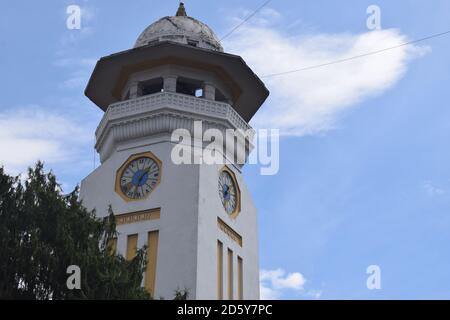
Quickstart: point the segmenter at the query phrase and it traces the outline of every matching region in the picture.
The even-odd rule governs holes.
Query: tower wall
[[[217,191],[219,173],[224,165],[201,165],[200,170],[198,225],[197,294],[197,299],[204,299],[217,298],[218,294],[217,289],[217,240],[223,244],[223,299],[230,299],[228,284],[231,280],[233,288],[231,298],[235,300],[239,298],[238,256],[242,259],[243,272],[242,277],[242,299],[259,299],[259,276],[256,211],[250,194],[238,169],[231,165],[227,166],[234,171],[241,191],[241,213],[233,220],[224,210]],[[229,280],[228,263],[228,250],[232,250],[232,278]],[[238,234],[230,235],[231,230],[227,229],[223,230],[220,220]],[[235,239],[237,235],[241,237],[241,241]]]
[[[191,299],[218,299],[218,290],[217,240],[223,244],[223,299],[229,299],[228,249],[233,250],[232,267],[233,299],[239,299],[238,257],[242,258],[242,299],[259,299],[259,279],[256,210],[239,170],[231,165],[227,166],[235,172],[241,193],[241,212],[236,219],[230,218],[223,208],[218,193],[218,176],[223,165],[175,165],[170,158],[173,146],[169,134],[155,138],[145,138],[133,142],[121,143],[107,160],[81,183],[81,198],[85,206],[90,210],[95,209],[98,217],[105,217],[108,213],[108,208],[110,204],[115,215],[119,215],[160,208],[160,219],[118,225],[118,235],[117,251],[126,257],[127,247],[127,236],[138,233],[138,248],[147,245],[147,234],[152,231],[159,230],[159,236],[156,271],[155,298],[171,299],[176,289],[188,289]],[[161,182],[148,198],[140,201],[125,202],[114,190],[115,176],[118,169],[130,156],[149,151],[162,161]],[[241,237],[241,243],[227,233],[218,222],[218,217]]]
[[[159,234],[156,271],[155,298],[163,297],[167,299],[173,298],[175,290],[188,288],[192,298],[196,297],[196,269],[198,205],[199,165],[174,165],[170,158],[172,146],[167,137],[144,139],[138,142],[124,143],[119,146],[116,152],[89,176],[82,181],[81,188],[81,197],[85,206],[89,209],[96,209],[99,217],[107,216],[107,207],[111,205],[115,215],[145,211],[146,210],[160,208],[160,218],[158,219],[120,225],[117,229],[119,233],[117,245],[118,253],[126,255],[127,235],[138,234],[138,249],[147,243],[148,232],[158,230]],[[116,171],[125,162],[130,155],[150,151],[162,161],[161,181],[148,198],[140,201],[126,202],[115,192],[114,188]]]

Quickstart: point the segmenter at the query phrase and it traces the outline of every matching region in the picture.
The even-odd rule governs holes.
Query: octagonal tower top
[[[187,15],[184,4],[180,3],[175,16],[164,17],[153,23],[143,31],[137,40],[134,48],[103,57],[97,62],[85,91],[86,96],[105,112],[117,103],[134,102],[147,95],[175,94],[181,97],[188,95],[200,103],[206,101],[224,103],[235,110],[245,122],[249,122],[269,95],[268,91],[264,84],[240,56],[224,52],[219,40],[211,29],[205,24]]]

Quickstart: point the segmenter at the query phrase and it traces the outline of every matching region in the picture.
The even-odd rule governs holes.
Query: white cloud
[[[260,299],[263,300],[278,300],[280,297],[281,293],[278,291],[269,287],[268,287],[262,283],[260,283]]]
[[[75,59],[66,57],[57,59],[53,62],[53,66],[66,69],[71,70],[68,74],[68,78],[63,81],[59,84],[59,88],[66,89],[80,89],[84,88],[87,84],[91,73],[96,63],[97,59],[85,58],[79,58]]]
[[[268,300],[279,299],[282,295],[285,289],[289,289],[297,291],[303,291],[306,280],[304,276],[300,272],[287,273],[282,269],[277,269],[275,270],[260,270],[260,291],[261,299],[265,300],[270,299]]]
[[[44,109],[36,106],[25,107],[12,111],[0,113],[0,165],[3,165],[7,171],[13,174],[17,174],[25,171],[28,166],[32,166],[37,160],[42,160],[48,163],[53,163],[65,161],[77,161],[79,154],[77,151],[88,143],[93,139],[88,130],[76,123],[74,119]]]
[[[82,8],[81,6],[81,18],[88,22],[92,22],[96,17],[98,12],[96,8],[87,6],[83,6]]]
[[[287,288],[294,289],[302,289],[306,281],[302,274],[297,272],[291,273],[285,275],[285,271],[282,269],[278,269],[274,270],[261,270],[260,277],[261,281],[270,281],[273,287],[277,289],[283,289]]]
[[[53,64],[58,67],[70,67],[81,68],[85,67],[92,68],[94,67],[97,61],[96,59],[92,58],[79,58],[75,59],[71,58],[61,58],[56,60],[55,60]]]
[[[84,88],[87,84],[89,79],[89,75],[87,73],[83,72],[74,72],[69,75],[69,77],[60,84],[59,85],[60,88],[65,89],[77,89]]]
[[[437,186],[430,181],[426,181],[423,185],[423,187],[428,196],[432,197],[441,196],[445,194],[446,192],[446,190],[442,188]]]
[[[304,293],[306,294],[303,294],[307,297],[308,297],[318,300],[316,299],[320,299],[322,295],[322,291],[320,290],[310,290]]]
[[[64,46],[74,46],[78,44],[81,41],[85,39],[94,34],[94,29],[91,27],[87,26],[83,26],[80,30],[66,30],[64,34],[62,36],[60,40],[61,45]]]
[[[427,48],[409,45],[383,53],[323,67],[276,77],[262,78],[271,92],[271,99],[258,113],[251,123],[256,127],[280,128],[283,134],[299,135],[318,134],[334,128],[337,120],[342,113],[368,98],[380,94],[394,86],[406,72],[409,62],[415,57],[427,52]],[[270,21],[277,21],[276,13],[271,9],[262,12],[258,19],[252,20],[237,30],[226,42],[225,47],[242,56],[258,75],[262,76],[321,64],[362,54],[401,44],[409,39],[398,30],[392,29],[373,31],[357,34],[344,33],[328,34],[311,34],[299,36],[288,36],[272,27]]]

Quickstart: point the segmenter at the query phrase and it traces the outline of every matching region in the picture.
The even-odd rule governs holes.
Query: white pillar
[[[134,99],[142,95],[142,91],[140,87],[138,82],[136,81],[132,83],[131,82],[130,89],[130,99]]]
[[[205,99],[210,100],[215,100],[215,90],[216,90],[213,84],[204,82],[206,83],[203,84],[203,95]]]
[[[164,76],[163,79],[163,88],[164,92],[176,92],[177,78],[177,76]]]

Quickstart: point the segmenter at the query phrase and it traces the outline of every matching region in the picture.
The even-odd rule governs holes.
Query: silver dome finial
[[[187,16],[186,9],[185,11],[184,3],[180,1],[180,3],[178,9],[176,13],[176,16]]]

